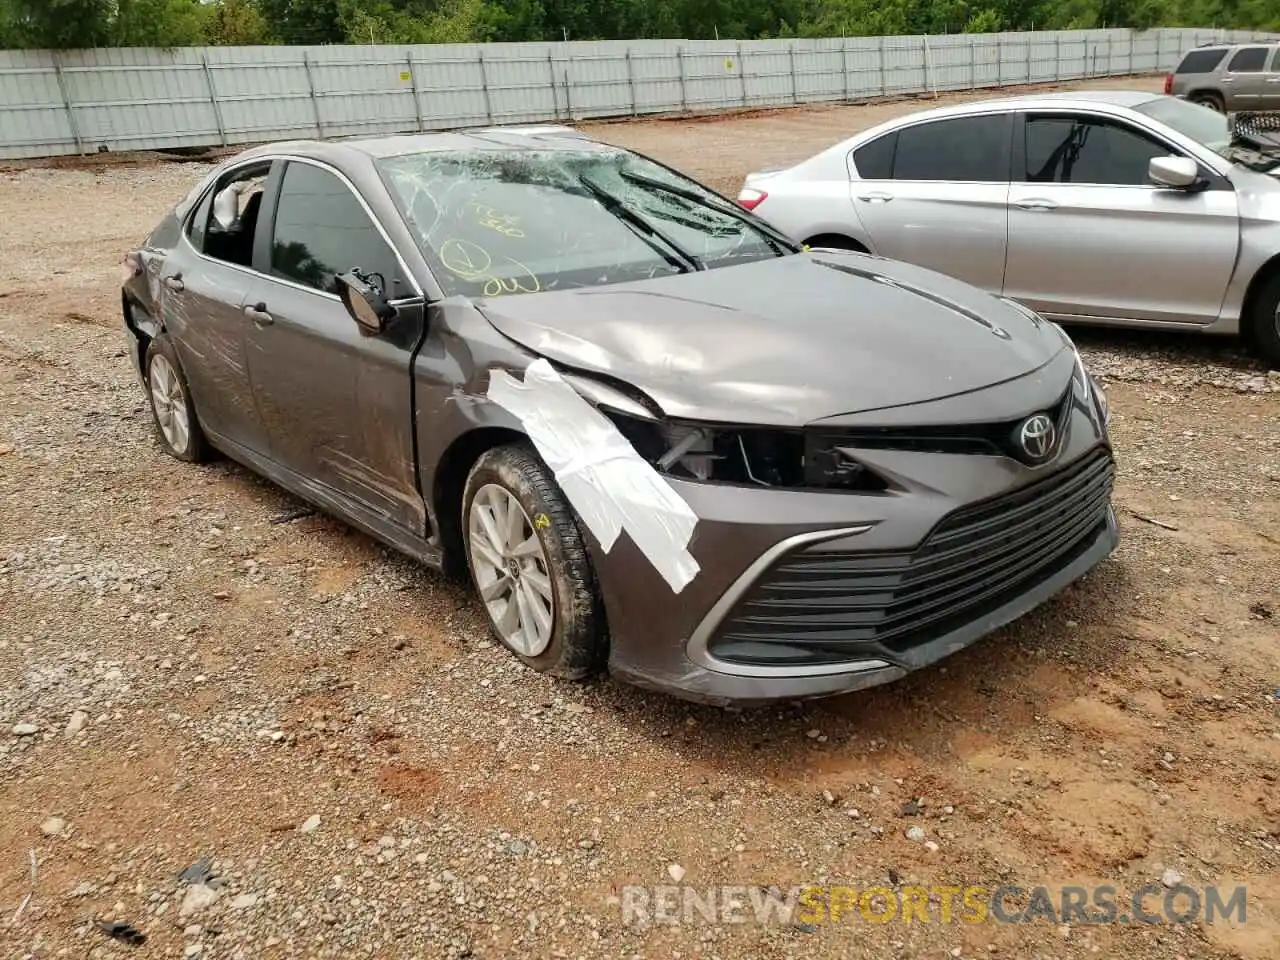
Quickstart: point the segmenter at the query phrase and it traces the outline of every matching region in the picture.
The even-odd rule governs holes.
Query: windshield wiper
[[[692,254],[682,249],[675,241],[652,225],[649,221],[626,205],[622,200],[597,184],[586,175],[580,175],[577,179],[580,184],[612,214],[629,227],[641,239],[670,263],[684,272],[706,269],[704,265]]]
[[[677,196],[716,211],[743,223],[764,238],[765,242],[777,253],[789,252],[794,253],[799,252],[799,248],[788,238],[764,224],[759,219],[727,202],[714,202],[708,197],[691,190],[677,186],[640,174],[620,169],[617,174],[628,181]]]

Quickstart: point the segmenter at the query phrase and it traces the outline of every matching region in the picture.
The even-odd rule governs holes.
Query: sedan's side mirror
[[[1199,180],[1199,172],[1197,162],[1190,157],[1168,156],[1153,157],[1149,162],[1148,178],[1158,186],[1179,189],[1186,189],[1196,186]]]
[[[373,336],[382,332],[396,313],[379,286],[368,276],[356,269],[337,277],[338,292],[343,304],[363,335]]]

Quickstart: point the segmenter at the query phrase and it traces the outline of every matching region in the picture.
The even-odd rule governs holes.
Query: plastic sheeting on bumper
[[[504,370],[492,370],[487,397],[519,419],[533,444],[553,472],[566,497],[606,552],[612,549],[623,529],[677,594],[698,574],[699,566],[687,549],[698,517],[665,479],[639,454],[609,420],[576,392],[545,359],[538,359],[525,368],[523,383]]]

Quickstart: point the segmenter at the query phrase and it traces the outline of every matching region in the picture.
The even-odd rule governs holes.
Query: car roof
[[[267,143],[244,152],[237,159],[269,155],[290,154],[333,162],[359,155],[376,160],[419,153],[521,151],[600,152],[615,151],[619,148],[594,141],[567,127],[545,126],[541,127],[494,127],[471,130],[375,136],[358,136],[328,140],[305,139]]]
[[[987,112],[991,110],[1017,110],[1041,108],[1086,107],[1105,105],[1124,108],[1131,108],[1147,102],[1166,98],[1164,94],[1133,90],[1081,90],[998,97],[945,106],[910,114],[900,119],[914,119],[926,116],[932,118],[950,115],[962,115]]]

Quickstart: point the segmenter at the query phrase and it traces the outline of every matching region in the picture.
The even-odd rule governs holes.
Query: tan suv
[[[1223,44],[1200,47],[1189,51],[1184,55],[1172,74],[1166,75],[1164,92],[1228,113],[1245,112],[1280,111],[1280,41],[1238,44]]]

